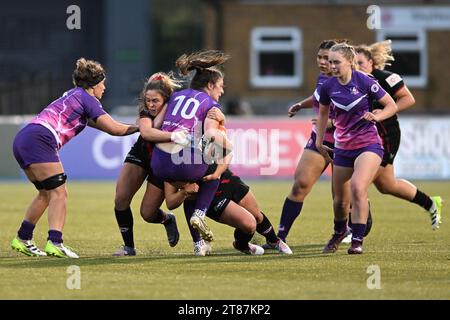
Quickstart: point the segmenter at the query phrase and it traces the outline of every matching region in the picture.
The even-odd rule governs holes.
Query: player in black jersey
[[[150,77],[141,93],[139,104],[139,122],[140,136],[127,155],[116,185],[115,204],[115,215],[124,243],[122,247],[112,255],[117,256],[134,256],[136,252],[134,244],[133,227],[133,217],[130,205],[134,196],[147,177],[147,185],[140,209],[142,218],[149,223],[163,224],[167,233],[169,245],[173,247],[178,243],[179,235],[176,223],[175,215],[163,211],[159,208],[164,200],[164,182],[153,174],[150,164],[154,143],[149,141],[159,142],[172,141],[182,144],[188,142],[188,138],[180,133],[178,136],[158,130],[156,122],[163,122],[158,116],[171,95],[178,85],[169,75],[162,73],[156,73]]]
[[[385,120],[377,123],[378,132],[383,141],[384,153],[384,157],[375,179],[374,184],[381,193],[391,195],[417,204],[429,212],[431,220],[432,230],[438,229],[441,222],[442,199],[438,196],[431,197],[421,191],[409,181],[395,177],[393,163],[400,144],[401,134],[397,114]],[[394,98],[398,107],[398,113],[412,106],[416,102],[414,98],[401,77],[397,74],[383,69],[390,64],[389,62],[394,60],[390,44],[390,39],[385,41],[378,42],[369,46],[363,45],[356,47],[358,64],[361,71],[371,74],[377,79],[382,88]],[[380,104],[375,101],[373,105],[374,114],[379,109],[383,108]]]
[[[271,244],[271,249],[274,249],[283,254],[292,254],[292,249],[277,236],[270,221],[259,208],[258,204],[255,197],[251,191],[249,186],[244,183],[241,178],[227,169],[220,176],[220,183],[206,215],[217,222],[228,225],[235,228],[234,236],[235,240],[233,244],[234,248],[244,253],[254,255],[260,255],[264,254],[264,248],[249,242],[254,235],[255,231],[264,236],[267,244]],[[195,196],[198,191],[198,185],[194,183],[177,183],[175,185],[165,182],[165,190],[166,204],[169,209],[174,209],[182,204],[186,212],[189,206],[192,208],[195,204]],[[212,250],[209,242],[202,240],[199,233],[194,228],[189,228],[194,244],[194,254],[198,256],[210,255]],[[185,218],[189,221],[190,216]]]

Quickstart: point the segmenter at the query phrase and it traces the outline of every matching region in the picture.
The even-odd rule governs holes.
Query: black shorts
[[[147,142],[143,140],[141,136],[140,135],[137,141],[136,141],[127,155],[124,162],[132,163],[141,167],[145,170],[148,171],[150,168],[150,157]]]
[[[153,146],[151,143],[144,141],[140,135],[138,139],[134,144],[124,160],[125,163],[131,163],[139,166],[144,169],[147,173],[147,182],[151,183],[162,190],[164,190],[164,181],[154,175],[151,166],[150,167],[151,155]]]
[[[394,160],[399,149],[401,137],[401,133],[400,130],[394,130],[396,131],[392,131],[387,135],[380,136],[383,142],[384,154],[381,165],[383,167],[385,167],[389,164],[393,164]]]
[[[152,168],[150,166],[150,168],[147,174],[147,181],[157,187],[163,191],[164,191],[164,180],[154,175]]]
[[[210,206],[206,215],[213,220],[218,221],[222,213],[229,203],[231,201],[238,203],[246,196],[250,189],[250,187],[243,182],[240,177],[233,174],[230,170],[226,170],[222,175],[220,179],[220,184],[213,200]]]

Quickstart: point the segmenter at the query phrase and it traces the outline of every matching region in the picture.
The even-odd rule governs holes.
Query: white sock
[[[203,219],[205,217],[206,213],[205,211],[198,209],[196,209],[194,213],[194,215],[195,215]]]

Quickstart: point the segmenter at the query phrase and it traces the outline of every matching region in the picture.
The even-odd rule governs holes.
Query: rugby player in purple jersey
[[[81,58],[76,61],[76,68],[73,73],[74,88],[66,92],[59,98],[51,103],[17,134],[14,140],[13,147],[14,156],[27,177],[35,186],[38,191],[38,195],[31,203],[16,236],[11,243],[13,249],[29,256],[40,256],[49,255],[64,258],[78,258],[77,254],[71,249],[63,244],[63,228],[65,223],[67,194],[66,183],[67,178],[58,153],[61,148],[84,129],[88,125],[118,137],[138,132],[138,126],[119,123],[105,112],[99,100],[101,99],[105,90],[105,72],[100,63]],[[48,239],[44,252],[37,247],[32,239],[35,226],[47,208],[49,226]]]
[[[219,176],[225,169],[227,164],[220,164],[221,170],[217,170],[217,164],[206,163],[204,157],[202,140],[208,142],[212,141],[226,150],[231,150],[232,146],[230,141],[219,130],[219,121],[207,117],[208,112],[215,108],[221,109],[219,99],[224,92],[223,80],[225,75],[218,67],[228,60],[230,56],[218,51],[208,50],[198,52],[188,55],[183,55],[177,59],[176,64],[182,74],[187,76],[190,71],[194,72],[189,89],[182,90],[173,94],[169,100],[161,130],[175,133],[188,132],[193,138],[191,146],[186,148],[180,147],[173,143],[157,143],[154,149],[151,164],[155,174],[166,181],[175,183],[179,181],[188,182],[195,182],[199,184],[199,189],[194,210],[191,214],[190,224],[199,231],[203,239],[209,241],[213,240],[213,234],[207,225],[204,218],[219,184]]]
[[[384,154],[382,143],[377,131],[375,123],[386,119],[394,115],[397,111],[397,107],[391,96],[385,92],[374,78],[356,70],[356,53],[354,48],[347,44],[343,43],[334,45],[330,50],[329,55],[330,66],[333,76],[321,86],[319,114],[317,125],[317,134],[316,147],[328,161],[333,162],[334,216],[334,234],[323,250],[324,253],[335,252],[347,233],[347,222],[351,203],[352,207],[352,241],[351,246],[348,250],[348,254],[359,254],[363,252],[362,246],[369,211],[368,198],[368,187],[373,181],[380,165]],[[335,113],[335,146],[333,150],[323,144],[327,124],[329,116],[329,107],[332,102]],[[373,100],[376,100],[385,107],[378,112],[371,112],[371,105]],[[330,158],[329,151],[334,151],[334,160]]]
[[[301,212],[304,200],[311,190],[314,185],[328,166],[330,162],[325,159],[315,147],[316,135],[316,126],[314,122],[310,138],[305,147],[296,169],[294,176],[294,183],[290,193],[285,199],[280,219],[277,236],[284,241],[285,241],[294,222]],[[312,107],[316,115],[318,115],[319,109],[320,89],[322,85],[331,75],[328,60],[329,49],[338,42],[335,40],[325,40],[320,43],[317,55],[317,62],[320,72],[318,77],[315,91],[311,96],[297,103],[290,107],[288,113],[289,117],[293,116],[302,109]],[[333,116],[331,111],[324,140],[324,143],[333,149],[334,141],[334,128],[332,120]],[[270,249],[275,244],[268,243],[263,246],[266,249]]]

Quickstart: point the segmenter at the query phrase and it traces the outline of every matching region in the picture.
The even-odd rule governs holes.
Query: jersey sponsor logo
[[[397,84],[402,81],[402,79],[399,75],[394,73],[395,74],[392,74],[388,77],[387,77],[385,81],[389,84],[390,87],[394,87]]]
[[[378,92],[380,88],[378,84],[373,84],[371,87],[371,90],[373,93],[377,93]]]

